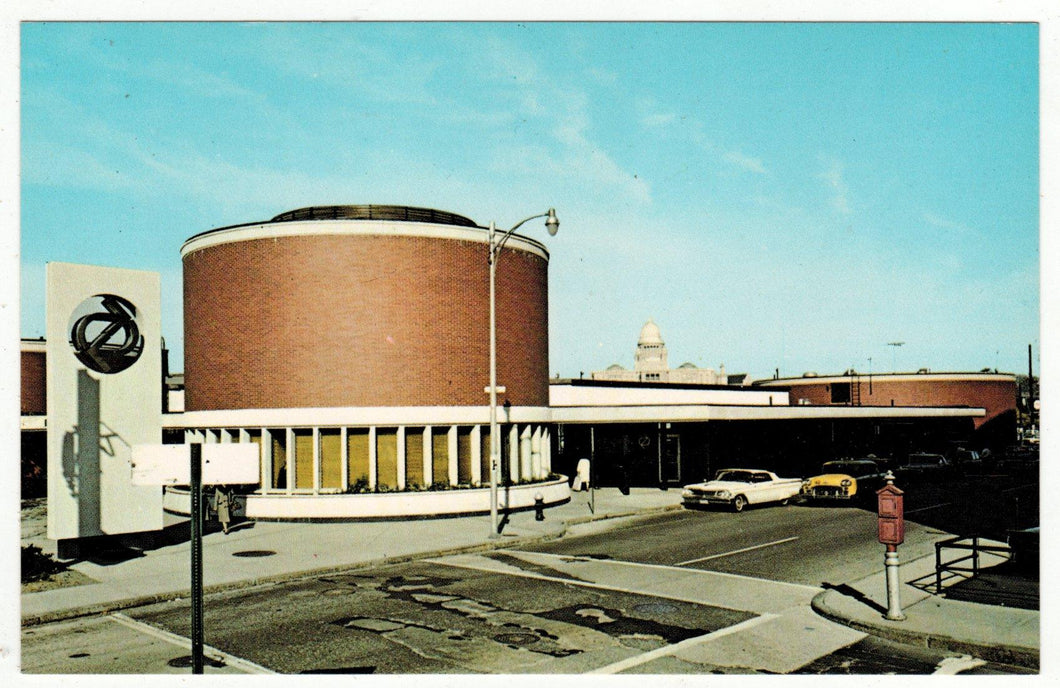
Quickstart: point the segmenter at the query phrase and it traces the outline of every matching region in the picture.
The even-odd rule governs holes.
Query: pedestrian
[[[224,486],[218,485],[215,490],[215,509],[218,520],[222,527],[224,533],[227,534],[229,530],[229,526],[231,519],[230,500],[230,496]]]

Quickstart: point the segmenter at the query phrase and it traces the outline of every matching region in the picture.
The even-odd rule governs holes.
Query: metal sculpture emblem
[[[136,322],[136,307],[127,300],[113,295],[98,295],[87,301],[97,300],[104,310],[92,312],[78,317],[71,328],[71,345],[78,360],[92,370],[106,374],[118,373],[131,367],[139,358],[143,351],[144,339]]]

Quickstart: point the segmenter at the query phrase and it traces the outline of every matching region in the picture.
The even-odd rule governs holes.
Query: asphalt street
[[[460,555],[273,584],[209,596],[206,606],[207,673],[560,673],[567,674],[850,673],[1022,673],[1018,669],[984,663],[973,658],[879,641],[815,616],[808,601],[826,586],[866,575],[883,559],[882,547],[874,541],[875,515],[856,508],[771,506],[736,514],[722,511],[680,511],[651,517],[598,522],[575,527],[565,538],[522,551],[515,549]],[[28,628],[23,632],[23,670],[28,673],[186,673],[191,617],[186,599],[129,610],[124,613]],[[911,522],[902,550],[912,557],[928,552],[944,532]]]

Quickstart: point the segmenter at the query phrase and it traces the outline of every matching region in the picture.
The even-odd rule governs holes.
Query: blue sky
[[[631,368],[637,333],[649,316],[660,326],[674,366],[686,361],[758,377],[858,370],[1027,370],[1027,344],[1039,349],[1039,174],[1038,28],[1036,24],[448,23],[25,23],[21,30],[21,335],[44,335],[44,263],[66,261],[154,270],[163,274],[163,333],[180,367],[182,351],[180,244],[191,235],[220,226],[266,219],[288,209],[317,204],[390,203],[440,208],[503,227],[554,206],[563,225],[553,239],[534,221],[523,231],[549,246],[551,373],[575,377],[617,362]]]

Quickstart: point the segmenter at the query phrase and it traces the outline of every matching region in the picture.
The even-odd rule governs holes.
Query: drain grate
[[[276,551],[266,550],[247,550],[235,552],[231,555],[236,557],[251,558],[266,557],[275,555]]]
[[[167,662],[168,665],[175,668],[188,668],[192,667],[192,658],[189,654],[185,656],[177,657],[172,659]],[[203,656],[203,665],[217,668],[221,668],[226,666],[225,662],[221,660],[207,656]]]

